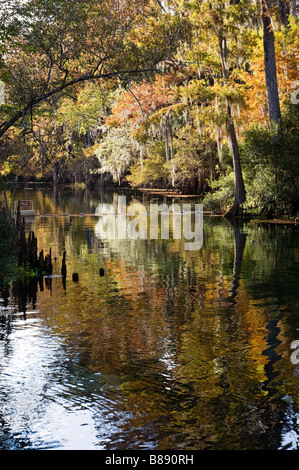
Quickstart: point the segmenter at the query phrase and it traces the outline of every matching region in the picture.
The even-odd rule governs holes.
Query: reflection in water
[[[29,199],[34,199],[37,216],[33,226],[40,248],[52,249],[54,275],[26,285],[16,284],[2,294],[0,322],[0,385],[1,413],[0,440],[2,448],[127,449],[262,449],[298,448],[298,367],[290,361],[290,344],[296,337],[299,329],[297,284],[299,255],[298,234],[293,226],[263,226],[248,222],[230,224],[226,220],[206,216],[204,223],[204,242],[201,251],[186,252],[183,248],[183,240],[99,240],[94,232],[98,219],[92,215],[99,203],[116,203],[118,194],[91,194],[87,192],[55,194],[45,191],[34,191]],[[66,251],[67,278],[60,277],[61,263]],[[134,203],[137,195],[126,195]],[[73,279],[72,273],[78,273],[78,280]],[[148,203],[144,196],[140,203]]]

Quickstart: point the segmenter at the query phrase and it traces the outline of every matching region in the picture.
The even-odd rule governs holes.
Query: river
[[[183,238],[104,239],[99,232],[98,206],[105,203],[115,206],[120,194],[126,197],[128,204],[139,202],[148,208],[149,203],[198,202],[123,192],[76,190],[29,189],[7,194],[12,205],[15,200],[32,200],[36,216],[27,219],[26,229],[35,232],[39,249],[52,254],[54,275],[24,288],[14,284],[0,300],[0,448],[4,450],[26,449],[51,450],[262,450],[299,449],[299,360],[292,345],[299,345],[299,300],[298,296],[299,258],[298,226],[283,224],[262,224],[254,221],[232,224],[220,216],[203,216],[203,243],[199,249],[186,250]],[[66,254],[67,278],[61,278],[61,264],[64,250]],[[72,273],[78,273],[78,281],[73,280]]]

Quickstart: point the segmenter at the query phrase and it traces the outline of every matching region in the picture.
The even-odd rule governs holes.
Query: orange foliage
[[[175,87],[179,85],[185,79],[181,73],[173,72],[169,72],[168,74],[162,75],[157,75],[154,82],[143,82],[130,87],[130,89],[123,92],[118,99],[113,109],[112,113],[106,120],[106,125],[109,126],[124,125],[129,119],[132,124],[141,120],[161,108],[169,106],[175,101],[176,95],[176,91]]]
[[[256,56],[251,60],[251,73],[244,72],[244,79],[247,86],[244,98],[248,107],[242,117],[245,125],[257,123],[258,124],[263,124],[268,122],[267,101],[265,79],[264,60],[262,40],[256,50]],[[296,27],[291,29],[287,38],[282,32],[278,32],[276,36],[276,61],[277,73],[280,101],[282,106],[289,99],[291,94],[294,90],[292,87],[292,82],[298,79],[299,46],[298,39],[296,41]]]

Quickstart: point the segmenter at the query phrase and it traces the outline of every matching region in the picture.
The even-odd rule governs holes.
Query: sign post
[[[20,208],[21,216],[24,217],[28,217],[33,216],[35,215],[35,211],[33,208],[33,201],[31,200],[21,200],[19,201],[15,201],[15,210],[17,210],[18,204],[19,202],[20,204]]]

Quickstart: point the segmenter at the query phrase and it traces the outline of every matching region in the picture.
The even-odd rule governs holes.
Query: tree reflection
[[[59,275],[63,251],[67,252],[68,278],[57,277],[40,279],[31,285],[13,285],[13,293],[20,310],[25,313],[29,304],[40,309],[45,319],[57,333],[65,338],[68,353],[81,368],[107,377],[107,389],[111,390],[116,383],[122,399],[121,409],[130,417],[123,423],[121,433],[110,438],[110,448],[141,448],[145,441],[160,449],[277,449],[287,426],[290,407],[284,396],[291,397],[294,414],[298,405],[297,378],[289,358],[289,343],[296,338],[298,300],[292,290],[287,288],[298,275],[298,240],[289,229],[269,230],[248,222],[235,221],[229,225],[225,219],[205,218],[203,249],[197,252],[185,252],[180,240],[137,240],[120,243],[99,241],[94,235],[96,220],[91,217],[70,217],[42,220],[36,231],[40,248],[52,246],[57,262],[53,272]],[[72,272],[79,272],[79,282],[72,282]],[[73,210],[72,199],[64,201]],[[105,275],[99,276],[100,267],[104,269]],[[83,199],[85,210],[90,202]]]

